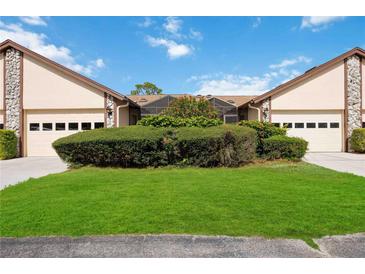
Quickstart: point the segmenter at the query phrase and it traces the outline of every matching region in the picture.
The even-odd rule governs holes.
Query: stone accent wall
[[[18,156],[20,155],[20,149],[19,140],[21,132],[21,102],[21,52],[13,48],[8,48],[5,53],[5,118],[6,116],[5,127],[7,129],[14,130],[18,139]]]
[[[111,128],[114,127],[115,114],[114,111],[114,99],[112,95],[107,94],[106,103],[106,110],[107,114],[106,121],[106,126],[107,128]]]
[[[359,128],[362,126],[361,123],[362,118],[361,115],[361,64],[360,57],[356,55],[353,55],[346,60],[346,67],[347,87],[346,85],[347,90],[346,94],[348,95],[346,99],[347,103],[346,109],[347,107],[347,137],[349,138],[355,128]]]
[[[270,97],[266,99],[262,102],[262,121],[265,122],[270,122],[271,109],[270,108],[270,102],[271,98]]]

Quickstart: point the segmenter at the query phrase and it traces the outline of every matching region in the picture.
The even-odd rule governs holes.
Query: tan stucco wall
[[[118,127],[122,126],[126,126],[129,125],[129,107],[121,107],[123,108],[119,108],[118,125]]]
[[[326,109],[330,110],[339,109],[344,109],[344,65],[342,61],[318,75],[316,75],[293,87],[289,88],[285,91],[273,96],[271,106],[273,110],[285,110],[289,109],[294,110],[305,110]]]
[[[4,121],[4,111],[2,110],[0,110],[0,123],[3,123]]]
[[[0,109],[3,109],[4,103],[4,85],[4,57],[3,53],[0,53]]]
[[[258,120],[258,111],[256,109],[248,108],[248,120]]]
[[[79,109],[86,108],[104,108],[104,93],[89,86],[47,65],[26,55],[24,57],[24,72],[23,103],[25,109],[71,109],[75,108]]]

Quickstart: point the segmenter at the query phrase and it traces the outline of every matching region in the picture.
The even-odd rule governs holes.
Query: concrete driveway
[[[62,172],[66,170],[67,168],[66,164],[62,162],[59,157],[23,157],[25,158],[20,158],[5,160],[0,161],[0,189],[2,189],[9,185],[13,185],[26,180],[32,177],[35,178],[41,177],[49,174]]]
[[[185,257],[193,258],[197,257],[216,258],[220,257],[227,258],[243,258],[254,257],[258,258],[267,257],[283,258],[344,257],[354,257],[361,258],[365,257],[365,234],[360,234],[326,237],[315,240],[321,250],[313,249],[302,240],[294,239],[267,239],[259,237],[238,237],[216,236],[172,235],[140,235],[85,237],[57,237],[13,238],[0,238],[0,257],[30,257],[34,258],[45,257],[123,257],[136,258]]]
[[[343,153],[307,153],[303,160],[309,163],[315,164],[321,166],[338,171],[343,172],[347,172],[361,176],[365,176],[365,154]]]

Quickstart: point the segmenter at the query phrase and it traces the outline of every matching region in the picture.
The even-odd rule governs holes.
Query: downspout
[[[261,112],[260,108],[259,108],[252,106],[249,102],[248,106],[249,108],[257,110],[258,114],[258,120],[260,123],[261,119],[261,115],[260,110]]]
[[[119,112],[120,107],[121,108],[128,107],[129,106],[129,102],[128,102],[124,105],[119,105],[117,108],[117,127],[119,127],[119,119],[120,121]],[[128,116],[128,120],[129,122],[129,118]]]

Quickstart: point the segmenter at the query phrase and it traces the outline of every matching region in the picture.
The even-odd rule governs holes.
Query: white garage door
[[[338,152],[343,151],[343,118],[342,111],[273,111],[272,116],[272,123],[280,123],[280,126],[287,125],[288,129],[288,135],[291,136],[301,137],[309,142],[309,151],[316,152]]]
[[[57,154],[52,147],[52,143],[59,138],[84,130],[95,129],[93,128],[104,127],[104,115],[103,110],[87,110],[83,111],[71,110],[64,110],[60,111],[26,111],[25,120],[26,129],[25,140],[25,156],[53,156]]]

